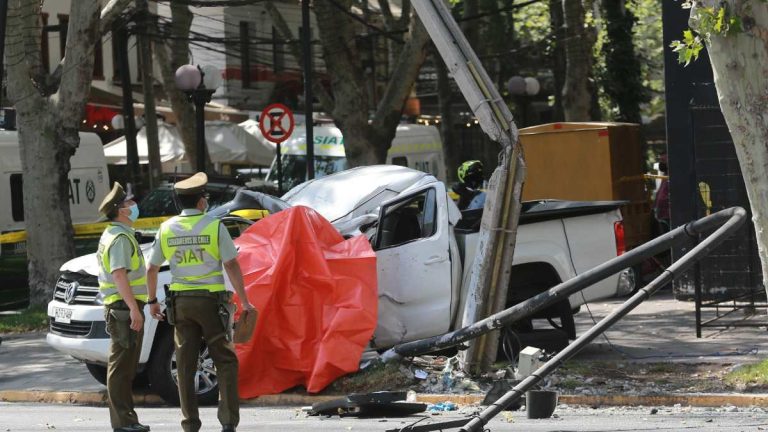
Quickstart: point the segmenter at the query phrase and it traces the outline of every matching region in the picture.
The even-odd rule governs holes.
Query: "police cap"
[[[204,192],[208,181],[207,175],[203,172],[199,172],[182,181],[178,182],[174,185],[175,192],[180,195],[192,195],[199,194]]]
[[[105,197],[101,203],[99,207],[99,211],[102,215],[107,216],[116,208],[125,201],[128,197],[121,184],[117,182],[115,182],[112,189]]]

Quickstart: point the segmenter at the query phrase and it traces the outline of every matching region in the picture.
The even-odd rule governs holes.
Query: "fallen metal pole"
[[[382,358],[386,361],[398,360],[402,358],[426,354],[458,345],[466,341],[509,325],[527,317],[553,304],[566,299],[571,295],[661,252],[690,241],[698,235],[712,230],[729,219],[736,208],[721,211],[677,228],[630,251],[562,283],[529,299],[468,326],[445,334],[397,345],[383,354]]]
[[[640,290],[613,312],[589,330],[478,415],[474,417],[465,419],[467,423],[459,430],[463,432],[478,432],[497,414],[521,398],[523,394],[537,384],[606,330],[662,287],[679,276],[735,232],[745,222],[746,212],[742,207],[732,207],[688,224],[675,230],[683,230],[688,235],[695,236],[710,231],[715,227],[720,226],[717,230],[706,238],[667,269],[659,276]],[[433,428],[440,426],[440,430],[459,426],[455,420],[449,423],[442,423],[419,425],[398,429],[402,431],[418,431],[437,430]],[[665,235],[665,243],[674,240]],[[432,429],[421,429],[428,426]]]

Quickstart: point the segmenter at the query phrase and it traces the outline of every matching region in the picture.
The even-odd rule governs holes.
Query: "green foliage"
[[[670,45],[674,52],[678,52],[678,61],[686,66],[697,59],[705,44],[709,43],[712,36],[726,37],[743,32],[741,18],[730,10],[728,3],[722,2],[715,6],[696,5],[692,12],[691,21],[694,28],[685,30],[682,39],[673,41]],[[688,0],[683,5],[684,9],[694,7],[692,0]]]
[[[682,40],[674,40],[670,45],[674,52],[678,52],[678,62],[687,65],[692,61],[697,59],[700,52],[704,47],[702,40],[698,35],[694,35],[692,30],[689,29],[684,31]]]
[[[0,334],[13,333],[18,333],[34,331],[42,331],[48,329],[48,318],[47,313],[43,308],[32,307],[31,308],[23,310],[18,313],[12,313],[0,315]]]
[[[629,3],[626,7],[635,15],[637,21],[633,29],[633,41],[636,55],[641,65],[642,84],[647,93],[648,101],[641,105],[641,114],[649,118],[654,118],[663,113],[665,109],[664,92],[664,50],[662,20],[658,18],[661,5],[661,0],[636,0]]]

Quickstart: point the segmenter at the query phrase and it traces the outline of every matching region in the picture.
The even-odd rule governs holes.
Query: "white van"
[[[79,146],[75,154],[71,159],[71,169],[69,173],[69,193],[71,217],[74,224],[81,223],[97,222],[99,218],[98,209],[99,204],[110,188],[105,157],[101,140],[95,133],[81,133]],[[19,150],[18,131],[0,131],[0,233],[25,229],[23,205],[22,182],[23,176]]]
[[[431,174],[443,182],[446,178],[446,171],[442,149],[442,144],[439,132],[434,126],[413,125],[408,124],[398,126],[386,159],[387,164],[404,166]],[[313,128],[315,177],[319,178],[350,168],[345,154],[343,135],[340,130],[333,126],[318,126]],[[280,148],[282,173],[282,191],[287,191],[306,180],[306,126],[297,126],[289,139],[282,143]],[[277,165],[274,159],[266,181],[277,184]]]

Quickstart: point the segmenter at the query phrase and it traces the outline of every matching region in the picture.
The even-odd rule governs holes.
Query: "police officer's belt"
[[[126,303],[122,300],[119,300],[105,306],[110,309],[121,310],[130,310],[130,309]],[[137,303],[140,309],[143,309],[145,302],[138,300],[136,300]]]
[[[219,298],[218,292],[211,292],[207,290],[182,290],[178,291],[170,291],[174,297],[202,297]]]

